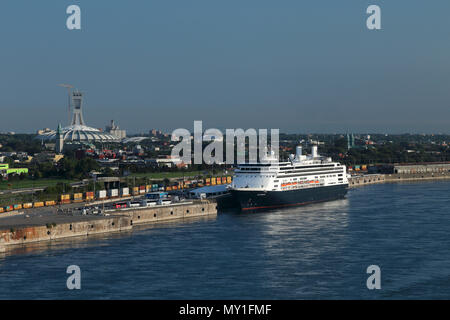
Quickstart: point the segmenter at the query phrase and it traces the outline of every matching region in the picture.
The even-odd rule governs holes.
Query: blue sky
[[[145,132],[152,128],[170,130],[181,127],[191,129],[195,120],[204,120],[204,128],[280,128],[282,132],[450,132],[450,2],[442,0],[431,1],[295,0],[178,0],[84,1],[44,0],[40,1],[2,0],[0,4],[0,131],[32,132],[43,127],[56,127],[58,122],[67,123],[66,92],[56,84],[69,82],[85,92],[85,120],[90,126],[103,127],[112,119],[129,132]],[[66,30],[66,7],[72,4],[80,5],[82,12],[82,31]],[[366,8],[371,4],[378,4],[382,11],[382,31],[369,31],[366,27]]]

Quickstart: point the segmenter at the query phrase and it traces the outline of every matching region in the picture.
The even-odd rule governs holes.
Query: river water
[[[382,184],[351,189],[346,199],[301,207],[266,212],[241,214],[230,212],[220,214],[216,217],[161,224],[115,235],[38,244],[16,249],[0,257],[0,299],[255,299],[363,299],[450,298],[450,181],[437,182]],[[67,275],[66,268],[70,265],[78,265],[81,270],[81,290],[68,290],[66,286]],[[381,271],[381,290],[369,290],[366,285],[367,269],[371,265],[378,265]]]

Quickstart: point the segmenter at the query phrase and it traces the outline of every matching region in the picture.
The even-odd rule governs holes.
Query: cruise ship
[[[333,162],[329,157],[320,156],[316,145],[313,145],[311,155],[303,155],[301,146],[296,147],[296,154],[290,156],[288,162],[280,162],[272,155],[259,163],[250,163],[238,165],[230,189],[231,193],[240,206],[241,210],[254,210],[303,205],[313,203],[341,199],[346,195],[348,187],[348,180],[345,166],[337,162]]]

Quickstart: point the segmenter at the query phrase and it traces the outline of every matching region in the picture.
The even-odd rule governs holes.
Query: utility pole
[[[94,192],[93,199],[95,202],[96,192],[95,194],[96,190],[96,177],[95,175],[93,179],[94,185]]]
[[[68,92],[68,125],[70,125],[70,117],[71,103],[70,96],[71,90],[73,87],[72,85],[66,84],[59,84],[58,86],[64,87],[67,88]]]
[[[32,203],[34,203],[34,173],[32,176],[33,181],[32,186]]]
[[[132,194],[133,198],[132,198],[134,201],[135,193],[134,195],[135,191],[135,182],[136,178],[137,177],[133,176],[133,187]]]

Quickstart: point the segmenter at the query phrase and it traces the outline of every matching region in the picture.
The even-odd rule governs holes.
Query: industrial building
[[[450,172],[450,163],[432,163],[428,164],[424,164],[406,165],[394,165],[393,168],[393,173],[398,174],[405,174],[428,173],[435,173]]]
[[[119,139],[125,139],[126,137],[126,130],[122,130],[115,124],[114,120],[111,120],[111,122],[109,126],[106,126],[105,131],[110,134],[117,137]]]

